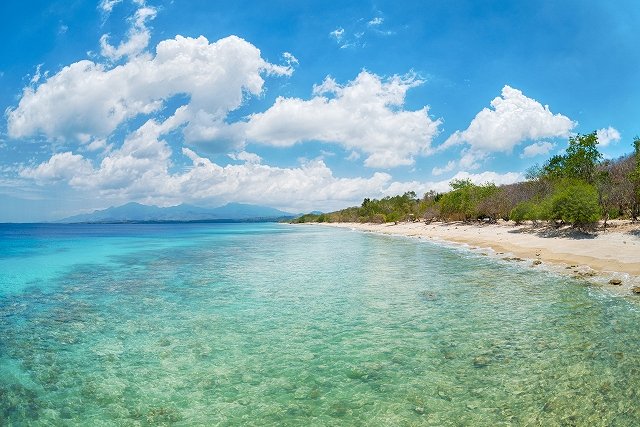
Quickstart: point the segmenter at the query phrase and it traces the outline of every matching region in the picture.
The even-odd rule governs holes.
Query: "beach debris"
[[[577,275],[573,277],[577,277],[581,278],[585,277],[593,277],[597,275],[598,274],[594,271],[590,270],[585,271],[575,270],[574,271],[576,274]]]
[[[532,265],[536,266],[542,264],[542,261],[538,260],[534,260],[532,264]]]
[[[634,287],[633,289],[632,287],[632,292],[635,294],[640,294],[640,287]]]
[[[420,415],[422,415],[426,412],[425,411],[424,407],[417,406],[413,408],[414,412]]]
[[[618,286],[622,284],[622,280],[617,278],[616,278],[609,280],[609,284]]]

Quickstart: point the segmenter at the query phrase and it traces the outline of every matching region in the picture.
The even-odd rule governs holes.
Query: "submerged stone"
[[[609,281],[609,284],[618,286],[622,284],[622,280],[620,279],[614,278]]]
[[[481,368],[485,367],[489,365],[491,361],[489,357],[482,355],[478,356],[476,356],[473,361],[473,365],[477,368]]]

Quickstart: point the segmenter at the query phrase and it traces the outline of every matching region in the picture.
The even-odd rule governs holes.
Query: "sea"
[[[425,241],[318,226],[278,224],[10,224],[0,225],[0,426],[467,426],[543,425],[640,426],[640,305],[637,298],[609,294],[605,289],[524,263],[510,262],[461,247]]]

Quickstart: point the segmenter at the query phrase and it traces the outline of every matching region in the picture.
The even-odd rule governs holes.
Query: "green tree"
[[[584,228],[598,221],[600,217],[600,207],[598,201],[598,193],[594,186],[579,180],[562,180],[557,185],[557,189],[550,198],[549,203],[549,215],[551,220],[561,220],[577,228]]]
[[[583,180],[591,184],[596,183],[596,175],[597,167],[602,158],[602,154],[597,150],[598,141],[596,131],[589,134],[583,135],[578,134],[574,137],[569,137],[569,145],[564,155],[556,155],[550,158],[545,164],[542,169],[542,174],[554,180],[563,178]]]

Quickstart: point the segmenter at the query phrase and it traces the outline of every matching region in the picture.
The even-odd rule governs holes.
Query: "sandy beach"
[[[325,225],[331,226],[392,235],[398,235],[467,245],[473,248],[489,249],[501,257],[509,256],[526,260],[537,265],[550,265],[561,268],[568,273],[590,277],[594,274],[606,278],[619,276],[624,279],[622,289],[629,289],[640,281],[640,225],[624,222],[614,222],[607,231],[591,235],[574,232],[570,230],[555,230],[547,228],[538,228],[527,225],[517,226],[509,222],[503,222],[496,224],[469,224],[458,222],[445,223],[435,222],[428,224],[421,222],[403,222],[396,224],[329,223]]]

